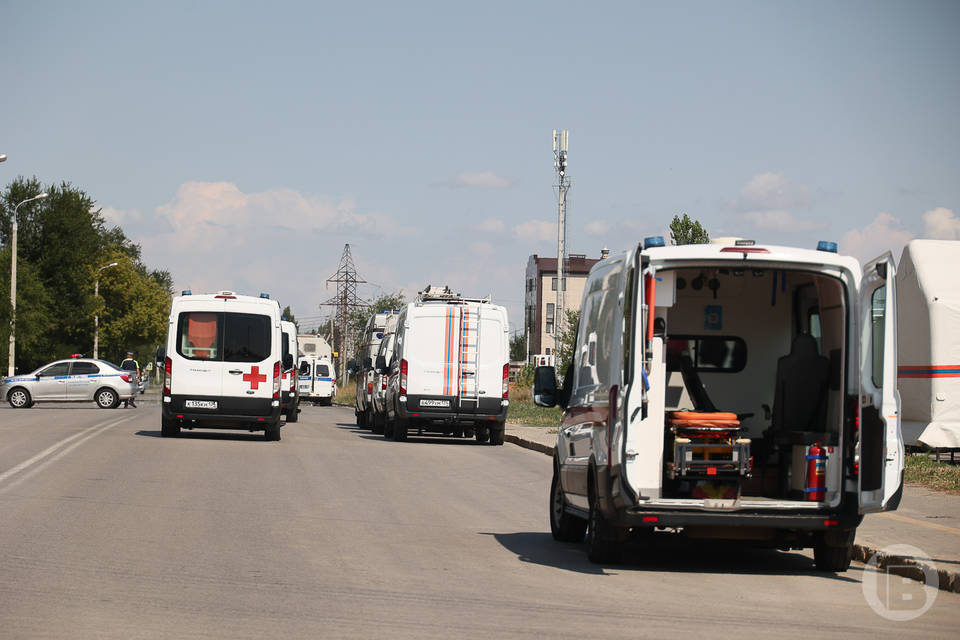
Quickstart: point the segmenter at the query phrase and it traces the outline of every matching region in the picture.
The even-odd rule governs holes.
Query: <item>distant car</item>
[[[13,408],[30,408],[37,402],[83,402],[94,401],[100,408],[115,408],[122,401],[134,397],[138,390],[136,376],[107,361],[84,358],[71,358],[50,363],[29,374],[4,378],[0,387],[0,398],[6,399]]]

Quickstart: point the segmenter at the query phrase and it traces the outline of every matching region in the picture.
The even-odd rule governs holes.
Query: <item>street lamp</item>
[[[98,360],[98,345],[99,323],[99,318],[98,314],[95,314],[95,328],[93,348],[93,358]],[[95,298],[99,297],[98,288],[99,290],[99,276],[100,272],[108,268],[117,266],[118,262],[113,262],[111,263],[100,267],[97,271],[95,283]]]
[[[16,309],[16,288],[17,274],[16,270],[17,262],[17,233],[18,229],[17,212],[20,206],[33,201],[43,199],[48,197],[48,193],[44,192],[20,202],[15,206],[12,219],[11,242],[11,291],[10,295],[11,305],[8,368],[8,377],[14,376],[15,362],[15,331]]]

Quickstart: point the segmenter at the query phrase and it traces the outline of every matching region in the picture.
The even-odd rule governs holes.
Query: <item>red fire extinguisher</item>
[[[822,501],[825,497],[825,471],[827,458],[825,449],[819,445],[819,440],[810,447],[806,456],[807,464],[807,473],[805,495],[807,501]]]

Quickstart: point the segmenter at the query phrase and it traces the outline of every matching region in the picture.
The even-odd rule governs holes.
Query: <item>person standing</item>
[[[126,354],[126,358],[121,362],[120,367],[124,370],[133,371],[135,374],[134,382],[136,383],[137,389],[131,397],[127,400],[125,400],[124,408],[132,407],[136,408],[135,398],[136,394],[139,389],[140,375],[140,367],[138,362],[134,358],[133,352],[129,351]]]

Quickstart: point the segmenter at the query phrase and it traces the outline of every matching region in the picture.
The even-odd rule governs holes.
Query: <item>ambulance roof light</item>
[[[836,242],[828,241],[822,241],[822,240],[818,242],[817,249],[819,251],[823,251],[827,252],[838,253],[838,246]]]
[[[653,247],[664,247],[665,245],[663,236],[651,236],[649,237],[645,237],[643,241],[643,248],[646,249]]]
[[[262,291],[259,295],[260,298],[265,299],[270,299],[270,295],[267,293],[262,293]]]
[[[183,296],[187,296],[192,295],[192,291],[189,289],[185,289],[181,291],[181,295]]]

